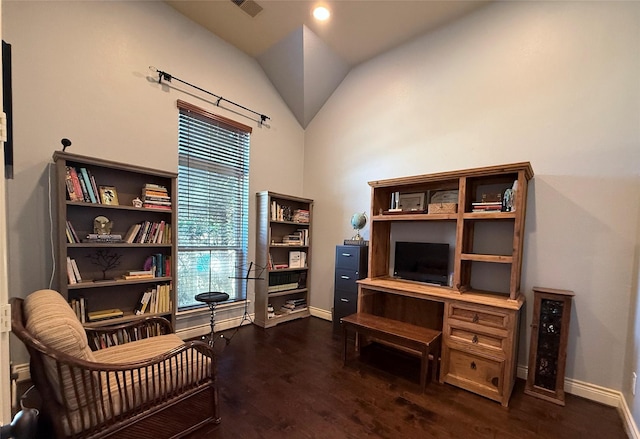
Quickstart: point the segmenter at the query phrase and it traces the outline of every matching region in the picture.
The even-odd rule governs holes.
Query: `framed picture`
[[[399,193],[399,208],[403,211],[424,211],[425,207],[425,195],[424,191],[419,193]]]
[[[109,205],[119,205],[118,197],[117,192],[115,187],[111,186],[100,186],[99,188],[101,200],[102,204]]]

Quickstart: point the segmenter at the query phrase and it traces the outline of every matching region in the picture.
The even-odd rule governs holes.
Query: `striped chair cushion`
[[[50,348],[80,359],[88,361],[96,361],[89,346],[86,334],[82,325],[69,305],[59,293],[53,290],[44,289],[34,292],[25,298],[23,308],[26,321],[26,329],[38,340]],[[81,405],[82,397],[78,398],[78,394],[69,377],[69,369],[63,366],[58,371],[58,364],[51,358],[45,356],[44,360],[46,372],[49,380],[55,389],[56,398],[61,404],[66,398],[66,405],[72,410],[76,409]],[[60,386],[60,377],[62,377],[63,386]]]
[[[96,397],[89,396],[87,403],[91,407],[73,411],[70,417],[72,429],[76,433],[102,422],[107,418],[117,417],[124,413],[129,415],[181,394],[186,390],[206,381],[209,377],[210,359],[194,350],[188,350],[182,355],[163,362],[152,368],[135,369],[124,372],[99,373],[100,388],[96,393]],[[136,341],[99,350],[93,353],[98,363],[121,364],[148,360],[181,346],[185,343],[175,334],[168,334]],[[64,419],[65,428],[69,434],[69,420]]]

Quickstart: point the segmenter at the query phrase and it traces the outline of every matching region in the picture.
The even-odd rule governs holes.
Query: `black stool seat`
[[[223,302],[229,299],[229,294],[222,292],[207,292],[203,293],[195,295],[195,300],[201,302],[209,304]]]

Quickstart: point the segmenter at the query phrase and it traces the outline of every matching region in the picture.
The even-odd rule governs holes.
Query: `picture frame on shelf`
[[[399,207],[403,212],[408,211],[424,211],[425,207],[425,192],[417,192],[413,193],[399,193]]]
[[[101,202],[105,205],[119,205],[117,190],[114,186],[101,186],[99,187]]]

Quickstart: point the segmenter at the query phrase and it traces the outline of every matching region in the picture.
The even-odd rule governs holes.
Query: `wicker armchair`
[[[207,344],[197,341],[185,343],[172,332],[171,325],[166,319],[155,317],[101,329],[85,329],[61,295],[54,290],[40,290],[23,299],[12,298],[12,331],[26,346],[30,355],[31,378],[43,398],[42,414],[51,420],[57,438],[177,438],[187,435],[205,424],[219,422],[218,394],[215,379],[216,365],[213,351]]]

